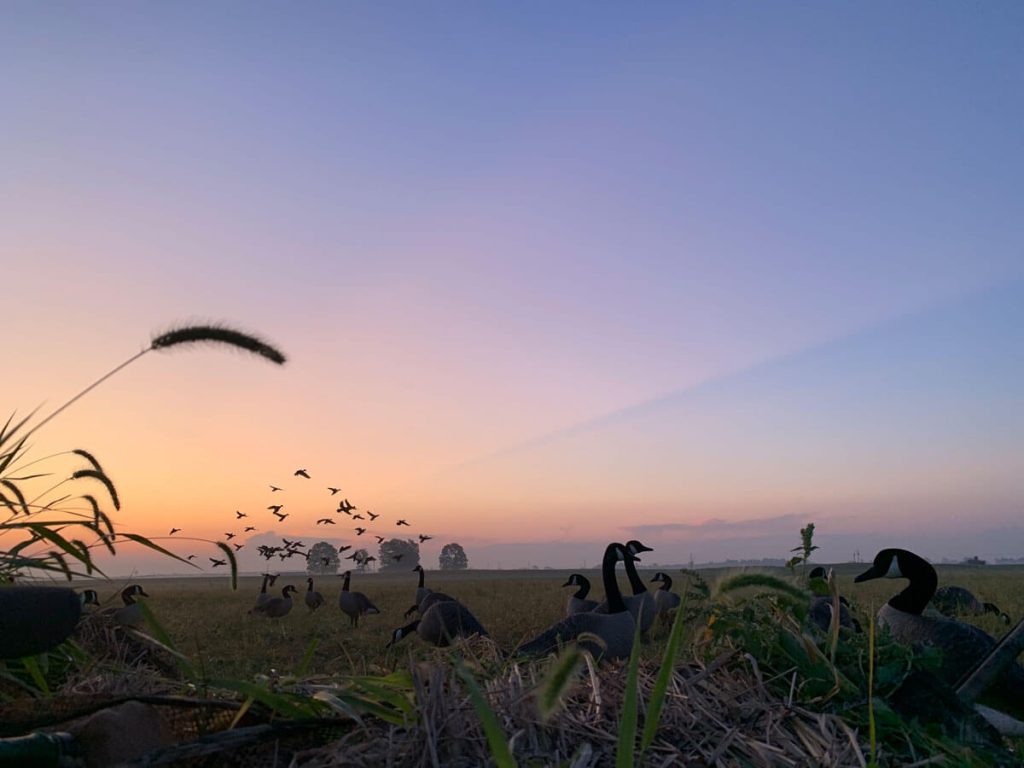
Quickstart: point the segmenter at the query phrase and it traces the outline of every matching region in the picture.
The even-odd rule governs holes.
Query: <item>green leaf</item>
[[[538,706],[542,720],[546,721],[559,707],[567,690],[570,688],[583,661],[582,655],[577,646],[573,645],[565,649],[550,667],[539,689],[537,698]]]
[[[470,701],[480,720],[487,739],[492,758],[499,768],[514,768],[517,764],[510,751],[507,740],[500,726],[493,710],[485,698],[472,674],[464,665],[461,659],[456,661],[456,670],[466,686]]]
[[[231,572],[231,589],[236,592],[237,589],[238,570],[236,558],[233,551],[225,542],[216,542],[217,546],[224,552],[228,559]]]
[[[635,627],[634,640],[628,664],[628,669],[619,727],[619,735],[616,751],[616,768],[632,768],[634,764],[634,752],[636,743],[638,708],[638,676],[640,641],[640,626],[638,622]]]
[[[652,744],[656,734],[667,692],[669,682],[675,669],[675,663],[682,639],[686,601],[684,592],[682,601],[677,609],[669,637],[647,709],[641,740],[640,755]]]
[[[260,685],[246,681],[225,679],[211,680],[209,686],[235,691],[258,701],[277,713],[288,717],[301,718],[316,716],[320,707],[311,699],[291,694],[272,692]]]
[[[194,677],[194,671],[190,663],[185,656],[178,651],[170,637],[144,599],[137,599],[136,602],[147,624],[154,639],[168,650],[175,658],[178,665],[186,677]]]
[[[42,692],[44,696],[49,697],[51,694],[48,684],[38,662],[37,658],[33,656],[29,656],[21,659],[23,665],[40,692]]]
[[[308,644],[305,652],[296,673],[296,677],[303,677],[306,675],[314,654],[319,644],[319,638],[313,637]]]

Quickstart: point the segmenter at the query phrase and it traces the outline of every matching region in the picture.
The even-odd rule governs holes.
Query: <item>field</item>
[[[392,649],[386,649],[392,630],[409,622],[402,616],[412,602],[416,584],[415,572],[353,575],[352,589],[366,593],[382,611],[380,615],[364,617],[354,630],[336,605],[342,582],[338,576],[317,577],[315,586],[327,603],[311,615],[297,594],[291,615],[276,621],[247,615],[261,584],[259,576],[240,576],[238,592],[231,592],[226,578],[148,579],[144,581],[149,604],[178,649],[214,677],[245,677],[275,669],[282,674],[296,670],[312,640],[318,641],[307,671],[312,674],[384,673],[406,664],[410,654],[423,653],[422,643],[413,636]],[[541,570],[469,572],[428,572],[426,585],[457,597],[475,613],[499,647],[508,650],[560,619],[572,588],[560,588],[571,571]],[[1015,620],[1024,616],[1024,566],[959,567],[939,566],[939,583],[964,585],[982,599],[996,603]],[[855,585],[852,578],[868,565],[846,564],[838,567],[840,591],[866,611],[883,603],[906,582],[881,580]],[[964,618],[996,636],[1005,629],[995,616]],[[276,585],[277,593],[286,583],[304,591],[306,574],[283,572]],[[648,654],[660,654],[667,626],[657,630],[645,648]],[[121,585],[95,583],[102,599],[117,603],[113,598]],[[585,571],[596,593],[602,594],[599,571]],[[710,569],[700,572],[712,585],[726,571]],[[789,579],[786,570],[756,569]],[[647,583],[654,571],[639,571]],[[676,573],[676,587],[682,577]]]

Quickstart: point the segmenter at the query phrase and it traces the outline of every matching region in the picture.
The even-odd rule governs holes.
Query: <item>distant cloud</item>
[[[675,540],[685,537],[691,539],[748,538],[752,536],[775,534],[782,532],[789,532],[795,540],[801,527],[814,520],[814,515],[796,514],[788,514],[773,517],[732,521],[715,518],[699,522],[670,522],[624,526],[620,528],[640,538],[644,536],[665,537]]]

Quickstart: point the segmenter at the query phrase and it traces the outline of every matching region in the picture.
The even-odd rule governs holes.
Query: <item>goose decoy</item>
[[[417,564],[411,571],[418,572],[418,583],[415,594],[414,603],[410,610],[418,610],[419,606],[427,596],[433,592],[430,588],[425,587],[425,570],[421,564]]]
[[[309,473],[304,469],[299,469],[294,472],[294,476],[299,476],[307,479],[311,479]]]
[[[145,620],[144,615],[135,600],[136,596],[150,597],[139,584],[132,584],[121,591],[120,595],[124,604],[121,608],[106,608],[101,614],[112,619],[116,625],[133,628],[143,627]]]
[[[60,644],[74,632],[82,613],[82,598],[72,589],[65,587],[8,586],[0,590],[0,659],[15,659],[47,652]]]
[[[834,605],[828,584],[828,574],[823,566],[817,566],[808,573],[809,584],[815,595],[811,600],[808,607],[807,620],[823,632],[827,632],[831,629]],[[839,596],[840,605],[839,624],[840,628],[850,630],[857,633],[861,633],[861,625],[851,612],[848,600],[844,596]]]
[[[641,634],[645,635],[652,625],[656,616],[656,609],[653,595],[647,590],[638,573],[635,566],[639,553],[653,550],[636,540],[631,540],[622,546],[633,556],[625,560],[625,570],[632,589],[633,595],[625,598],[627,608],[641,627]],[[594,609],[599,613],[605,613],[608,609],[607,600]]]
[[[310,611],[314,611],[324,603],[324,599],[321,594],[313,589],[313,579],[311,578],[307,578],[308,586],[305,596],[305,602]]]
[[[100,605],[97,591],[92,589],[84,589],[79,595],[83,615],[86,613],[86,606],[91,606],[95,609],[99,608]]]
[[[391,639],[385,647],[390,648],[406,636],[415,632],[425,641],[435,646],[442,647],[448,646],[455,638],[476,635],[487,637],[488,633],[483,626],[467,608],[454,599],[435,601],[427,607],[421,618],[393,631]]]
[[[297,590],[291,585],[286,585],[282,590],[282,597],[271,597],[261,605],[257,605],[248,612],[268,618],[279,618],[285,616],[291,611],[293,604],[291,594]]]
[[[669,613],[676,610],[681,605],[681,599],[679,595],[671,591],[673,582],[671,577],[667,574],[663,572],[659,572],[651,579],[651,583],[660,582],[660,587],[653,595],[656,614],[663,617],[667,617]]]
[[[574,586],[578,588],[576,592],[568,598],[565,614],[568,616],[583,612],[588,612],[596,609],[598,605],[598,600],[587,599],[591,586],[589,579],[581,574],[577,573],[572,573],[562,587],[570,586]]]
[[[965,588],[951,585],[938,588],[930,603],[931,607],[949,618],[964,615],[977,616],[989,613],[995,614],[1005,624],[1010,624],[1010,617],[993,603],[980,601],[975,595]]]
[[[895,639],[905,644],[931,646],[940,649],[943,654],[943,665],[936,673],[947,683],[955,685],[971,671],[973,667],[989,655],[996,645],[996,640],[979,628],[949,618],[923,615],[924,610],[935,593],[937,584],[937,575],[933,566],[921,557],[907,550],[890,548],[882,550],[876,555],[872,567],[855,578],[857,583],[879,578],[907,578],[910,584],[882,606],[877,615],[879,625],[887,628]],[[1024,695],[1024,667],[1015,661],[993,686],[993,692],[1017,701]]]
[[[602,578],[607,598],[607,613],[588,612],[574,614],[558,622],[534,638],[518,647],[514,653],[521,655],[546,655],[556,650],[559,644],[576,640],[583,633],[595,635],[603,643],[603,647],[592,640],[578,640],[577,644],[597,658],[627,658],[632,651],[635,626],[633,616],[627,609],[615,575],[615,564],[621,560],[629,561],[635,557],[623,544],[611,543],[606,548],[602,562]]]
[[[268,583],[272,583],[270,574],[264,572],[262,580],[261,588],[256,600],[255,607],[259,607],[272,598],[267,592]]]
[[[361,615],[376,614],[381,612],[362,592],[349,592],[351,571],[347,571],[343,574],[344,580],[338,603],[342,612],[349,616],[351,626],[358,627],[358,620]]]

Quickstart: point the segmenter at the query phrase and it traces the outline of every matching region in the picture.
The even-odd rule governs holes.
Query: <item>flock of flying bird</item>
[[[292,541],[282,537],[282,545],[257,545],[257,552],[268,561],[277,556],[282,562],[297,555],[308,561],[311,554],[306,550],[306,544],[299,540]],[[382,515],[364,509],[365,516],[344,497],[333,514],[345,514],[353,521],[367,521],[364,525],[354,526],[356,536],[362,536],[370,530],[367,526],[375,522]],[[379,559],[359,549],[344,558],[364,566]],[[293,513],[281,511],[286,505],[282,503],[269,505],[267,508],[281,523]],[[230,543],[236,553],[246,545],[232,541],[238,534],[231,532],[224,532],[225,544]],[[316,526],[337,525],[337,519],[333,517],[323,517],[316,520]],[[208,557],[212,568],[227,566],[227,559]],[[311,477],[305,468],[294,471],[293,475],[310,481]],[[236,510],[234,522],[250,518],[247,513]],[[396,519],[396,527],[412,527],[406,519]],[[380,546],[388,537],[371,532]],[[432,539],[430,535],[418,534],[417,538],[421,544]],[[354,545],[344,545],[337,548],[339,557]],[[332,498],[342,490],[335,487],[326,487]],[[242,534],[257,531],[256,525],[246,525]],[[270,484],[271,493],[285,491],[282,487]],[[169,533],[170,537],[180,532],[182,528],[172,527]],[[391,556],[399,563],[404,555],[400,553]],[[186,559],[191,561],[197,558],[196,554],[189,554]],[[324,557],[323,564],[328,565],[331,559]]]

